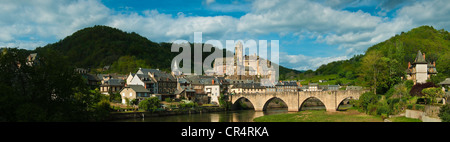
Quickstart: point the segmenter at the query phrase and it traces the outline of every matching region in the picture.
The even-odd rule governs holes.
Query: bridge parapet
[[[305,101],[310,98],[316,98],[320,100],[324,104],[327,111],[336,111],[339,106],[341,102],[348,98],[353,99],[359,99],[359,96],[367,90],[340,90],[336,91],[312,91],[290,92],[263,93],[243,93],[235,94],[231,96],[231,101],[234,105],[240,98],[246,98],[253,104],[255,111],[264,111],[271,99],[277,98],[281,99],[287,106],[289,111],[299,111],[300,108]]]

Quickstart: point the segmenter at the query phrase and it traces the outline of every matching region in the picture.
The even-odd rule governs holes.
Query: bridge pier
[[[262,112],[264,110],[261,108],[255,108],[254,107],[255,111],[259,112]]]
[[[299,110],[299,108],[296,108],[288,107],[288,112],[298,112]]]
[[[252,94],[236,94],[231,97],[231,101],[234,105],[240,98],[244,98],[248,99],[248,101],[252,103],[255,111],[263,111],[268,102],[274,98],[278,98],[282,100],[287,106],[289,112],[298,112],[301,106],[307,99],[312,98],[317,98],[325,105],[326,111],[331,112],[336,112],[339,105],[344,99],[348,98],[355,99],[359,99],[360,95],[365,92],[365,90],[351,91],[347,90],[343,91],[342,89],[338,91],[326,91],[294,92],[280,92],[274,93]]]

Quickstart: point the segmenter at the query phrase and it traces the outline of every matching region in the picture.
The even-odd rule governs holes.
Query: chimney
[[[212,84],[214,84],[214,79],[212,79]]]
[[[423,53],[423,58],[426,59],[425,57],[425,53]]]
[[[435,68],[436,66],[435,61],[434,60],[433,65]]]
[[[408,64],[408,70],[411,66],[411,63],[409,61]]]

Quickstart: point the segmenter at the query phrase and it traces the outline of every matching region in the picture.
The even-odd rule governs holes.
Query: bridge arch
[[[232,109],[237,109],[243,106],[239,106],[242,105],[240,101],[245,101],[243,102],[248,108],[252,108],[254,109],[255,107],[254,100],[250,100],[249,98],[242,96],[236,99],[232,102]],[[251,107],[246,104],[250,104],[252,105]],[[248,103],[245,102],[248,101]]]
[[[298,111],[302,110],[302,106],[303,108],[305,104],[308,100],[314,99],[316,99],[319,100],[324,106],[326,110],[327,108],[327,107],[324,101],[320,97],[312,96],[308,96],[310,97],[306,97],[302,100],[300,100],[300,101],[299,105],[300,104],[298,108]]]
[[[272,101],[274,100],[278,100],[283,101],[279,103],[282,103],[287,106],[284,106],[287,108],[288,107],[286,101],[285,102],[282,98],[274,96],[275,97],[272,97],[265,101],[264,106],[263,104],[262,110],[265,111],[267,110],[267,108]]]
[[[341,100],[337,100],[337,105],[336,109],[338,110],[341,105],[345,105],[345,103],[349,103],[351,100],[355,100],[355,97],[353,96],[349,96],[345,98],[341,98]],[[347,100],[348,100],[348,102],[343,102]]]

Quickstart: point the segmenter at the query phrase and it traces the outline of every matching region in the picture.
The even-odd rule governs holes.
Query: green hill
[[[55,50],[66,56],[74,66],[84,68],[90,68],[92,72],[102,72],[101,69],[105,66],[111,66],[109,72],[127,73],[131,72],[135,72],[138,67],[152,68],[156,68],[170,72],[171,62],[174,57],[179,54],[170,51],[172,43],[163,42],[159,43],[153,42],[133,32],[129,33],[113,28],[106,26],[95,26],[82,29],[63,39],[55,43],[44,46],[36,49],[38,51],[45,49],[50,49]],[[286,74],[291,73],[296,74],[301,72],[280,66],[280,74]],[[216,50],[214,48],[211,52],[203,52],[202,54],[203,60],[210,54]],[[193,44],[191,44],[191,53],[193,53]],[[224,50],[224,56],[227,51]],[[195,56],[191,56],[193,60]]]
[[[413,62],[417,54],[418,50],[426,54],[426,60],[429,62],[436,62],[436,66],[438,73],[438,80],[441,80],[446,77],[450,77],[450,33],[442,29],[441,30],[437,30],[430,26],[421,26],[405,33],[405,32],[394,36],[387,40],[368,48],[364,55],[358,55],[348,60],[338,61],[332,62],[321,66],[315,71],[308,71],[300,75],[299,79],[307,80],[313,76],[322,76],[334,74],[338,74],[338,78],[354,78],[356,85],[373,86],[377,83],[376,88],[381,92],[384,92],[397,83],[401,81],[401,77],[405,77],[406,73],[405,72],[408,66],[408,62]]]

